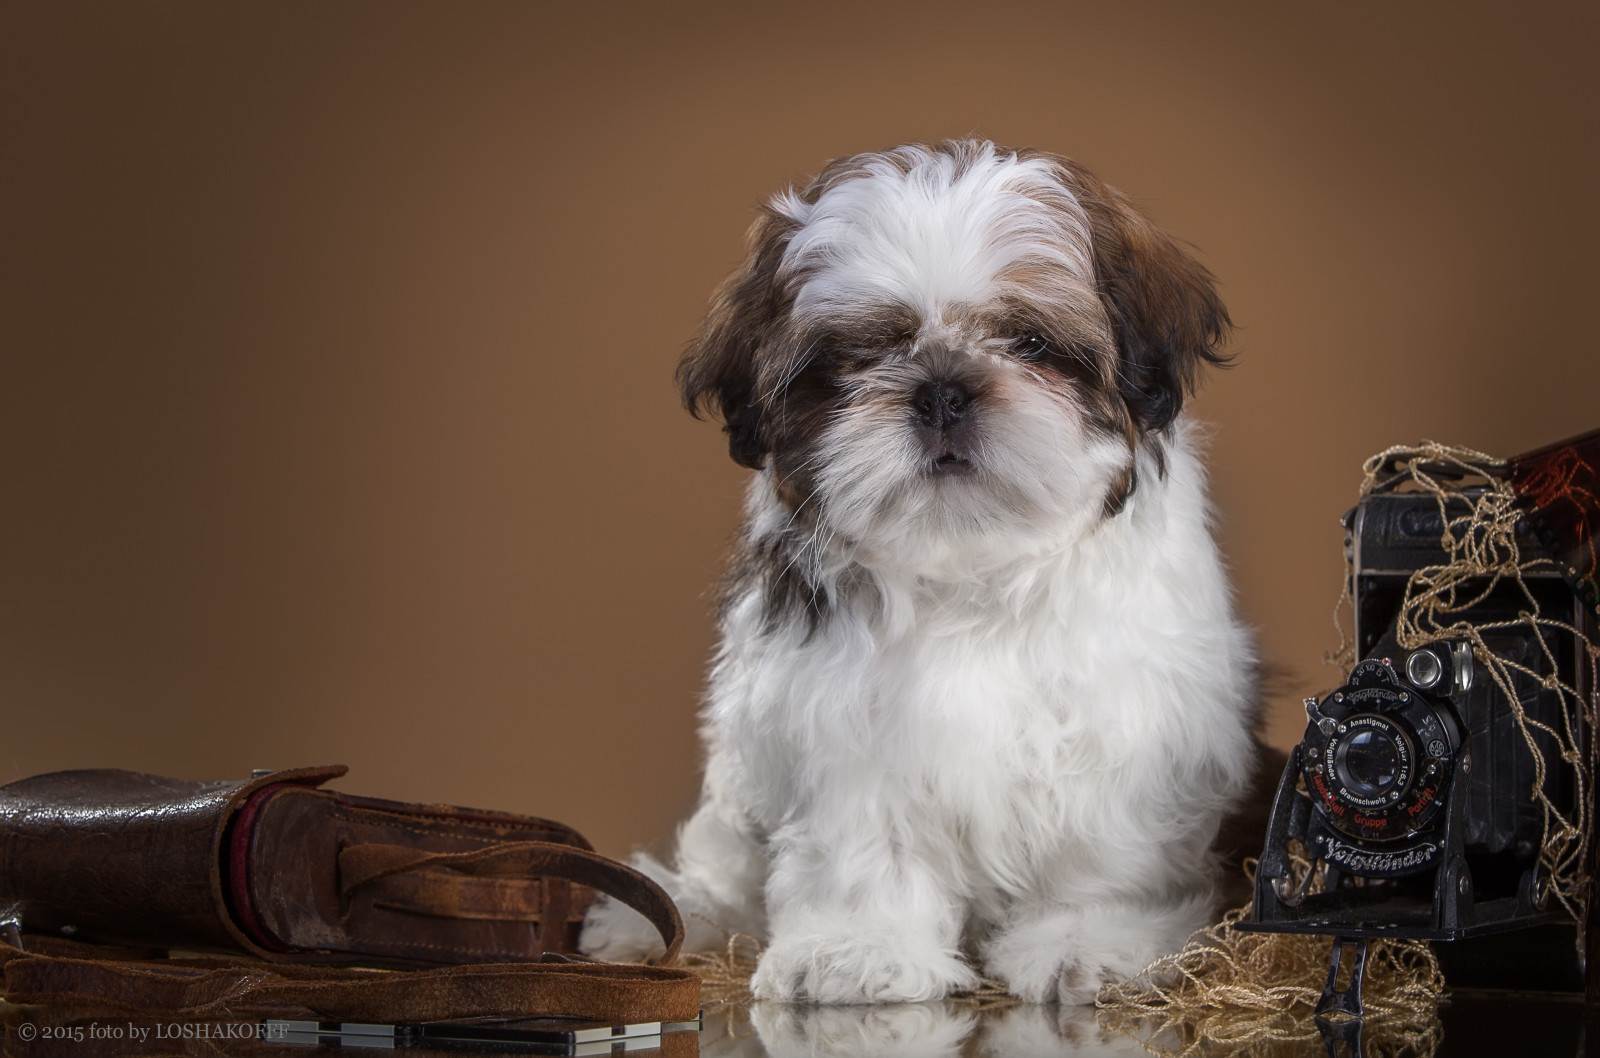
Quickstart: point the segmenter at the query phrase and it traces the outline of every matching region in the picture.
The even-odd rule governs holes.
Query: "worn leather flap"
[[[263,786],[313,786],[346,773],[342,765],[284,771],[240,781],[187,781],[115,769],[66,771],[42,774],[0,787],[0,907],[11,908],[27,929],[120,944],[231,950],[247,945],[233,924],[222,895],[221,843],[226,824],[237,807]]]

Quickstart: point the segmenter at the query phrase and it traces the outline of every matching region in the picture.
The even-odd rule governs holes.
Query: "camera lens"
[[[1343,785],[1352,793],[1361,798],[1381,797],[1393,785],[1401,771],[1403,753],[1395,742],[1394,735],[1385,730],[1368,728],[1356,732],[1339,746],[1335,761],[1338,776]]]

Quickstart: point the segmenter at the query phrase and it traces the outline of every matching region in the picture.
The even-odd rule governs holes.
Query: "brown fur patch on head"
[[[1063,306],[1046,299],[1033,300],[1008,294],[990,311],[978,316],[983,332],[1015,348],[1031,341],[1041,343],[1031,361],[1048,372],[1040,377],[1057,377],[1067,383],[1070,396],[1092,427],[1115,436],[1123,435],[1128,412],[1117,385],[1117,362],[1108,336],[1104,332],[1098,318],[1087,318],[1070,304]]]
[[[1172,239],[1140,214],[1124,195],[1072,160],[1043,152],[1020,151],[1019,157],[1048,159],[1090,222],[1095,286],[1105,306],[1117,348],[1118,387],[1141,434],[1162,431],[1176,418],[1205,364],[1225,365],[1231,360],[1222,350],[1233,324],[1216,291],[1215,278]]]
[[[791,510],[802,511],[813,494],[817,469],[811,456],[816,442],[846,398],[841,380],[913,344],[922,323],[917,313],[902,304],[887,302],[832,316],[824,323],[796,329],[775,324],[768,346],[763,349],[756,370],[756,404],[760,411],[780,497]]]

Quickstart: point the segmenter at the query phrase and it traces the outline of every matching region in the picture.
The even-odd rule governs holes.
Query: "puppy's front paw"
[[[989,1013],[984,1017],[977,1053],[984,1058],[1020,1058],[1024,1056],[1054,1056],[1078,1058],[1147,1058],[1151,1052],[1135,1038],[1100,1025],[1094,1008],[1080,1005],[1056,1006],[1038,1004],[1019,1004]]]
[[[988,974],[1005,981],[1012,994],[1033,1003],[1059,1002],[1074,1005],[1092,1001],[1097,985],[1081,954],[1057,943],[1030,943],[1030,938],[1014,934],[1001,938],[989,947],[985,964]]]
[[[590,957],[612,962],[641,962],[661,954],[665,951],[660,935],[646,918],[626,905],[605,895],[600,895],[588,909],[579,939],[579,949]]]
[[[1065,1006],[1093,1005],[1097,993],[1104,984],[1120,981],[1131,975],[1136,969],[1129,970],[1125,973],[1106,965],[1097,965],[1098,960],[1069,956],[1056,971],[1051,982],[1045,984],[1046,999],[1055,1001]]]
[[[950,991],[972,987],[978,982],[975,972],[956,956],[931,942],[883,931],[863,934],[792,935],[776,939],[763,955],[750,985],[757,999],[834,1004],[917,1002],[941,998]]]
[[[1092,1003],[1101,986],[1130,979],[1159,957],[1177,950],[1195,926],[1195,912],[1185,905],[1143,911],[1125,908],[1062,909],[1020,919],[991,938],[983,950],[986,972],[1005,981],[1013,994],[1032,1002],[1056,1002],[1073,1005]]]
[[[1101,987],[1128,979],[1147,965],[1147,958],[1121,953],[1090,953],[1069,948],[1064,951],[1058,948],[1047,952],[1031,953],[1012,963],[991,957],[986,965],[990,973],[1005,980],[1012,993],[1030,1002],[1075,1005],[1092,1005]]]

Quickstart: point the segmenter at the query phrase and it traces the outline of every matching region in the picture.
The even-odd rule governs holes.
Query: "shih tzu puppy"
[[[754,225],[748,259],[724,284],[678,372],[688,408],[721,416],[734,460],[752,469],[744,530],[721,596],[720,637],[702,723],[706,758],[702,804],[681,830],[674,864],[639,859],[681,903],[693,948],[721,947],[729,930],[764,938],[753,988],[758,998],[829,1003],[927,1000],[996,977],[1024,1000],[1078,1003],[1178,946],[1214,913],[1211,840],[1252,770],[1253,657],[1212,538],[1196,432],[1179,413],[1203,366],[1221,361],[1229,320],[1209,273],[1105,184],[1069,159],[967,139],[836,160],[804,188],[777,194]],[[640,959],[660,940],[627,908],[603,902],[590,913],[581,943],[602,959]]]

